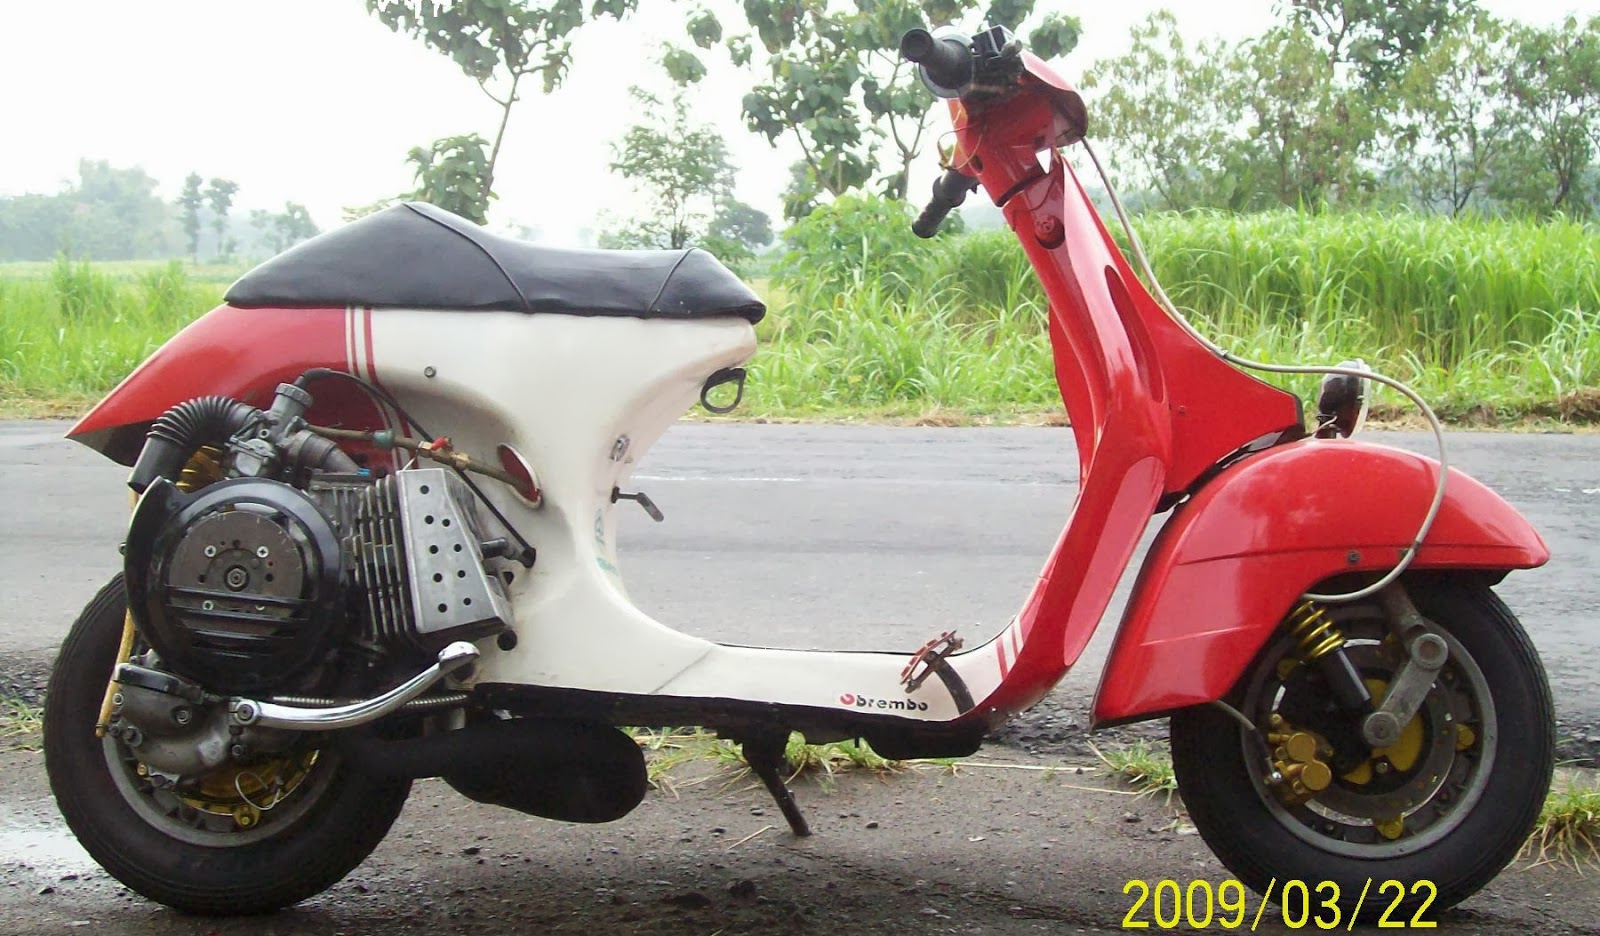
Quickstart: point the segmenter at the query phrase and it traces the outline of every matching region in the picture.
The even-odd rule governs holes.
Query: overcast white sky
[[[476,132],[492,139],[498,110],[452,62],[409,38],[392,34],[366,12],[362,0],[53,0],[0,0],[0,195],[57,191],[83,156],[143,167],[163,184],[159,193],[171,199],[189,171],[235,179],[241,186],[236,209],[280,208],[285,200],[304,202],[324,227],[338,223],[341,206],[368,203],[412,186],[403,154],[438,137]],[[585,28],[575,46],[575,62],[564,86],[550,97],[531,95],[516,106],[497,170],[498,201],[489,212],[492,226],[528,225],[552,242],[571,243],[636,202],[624,181],[609,174],[610,146],[638,118],[626,93],[629,84],[668,87],[656,63],[663,41],[682,42],[681,21],[690,4],[641,0],[639,13],[622,25],[603,21]],[[1040,0],[1038,10],[1058,9],[1081,17],[1085,40],[1062,66],[1069,78],[1093,60],[1125,50],[1129,27],[1156,8],[1172,7],[1193,35],[1243,36],[1261,30],[1271,19],[1272,0],[1125,0],[1113,3]],[[698,111],[722,130],[740,168],[739,197],[775,215],[793,151],[774,149],[742,126],[738,103],[751,80],[722,61],[699,91]],[[1497,15],[1544,23],[1593,5],[1594,0],[1481,0]]]

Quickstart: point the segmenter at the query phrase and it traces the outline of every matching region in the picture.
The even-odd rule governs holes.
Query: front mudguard
[[[1271,449],[1224,470],[1178,510],[1158,536],[1141,569],[1109,657],[1095,701],[1093,717],[1096,727],[1160,716],[1176,709],[1220,699],[1232,688],[1300,595],[1332,576],[1353,572],[1381,572],[1391,569],[1414,535],[1438,484],[1438,461],[1386,446],[1353,441],[1311,439]],[[1419,569],[1472,569],[1499,572],[1540,566],[1550,558],[1547,546],[1525,518],[1489,488],[1451,468],[1442,508],[1412,567]]]

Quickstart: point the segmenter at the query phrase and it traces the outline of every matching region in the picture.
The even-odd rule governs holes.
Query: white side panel
[[[755,350],[754,329],[742,319],[670,320],[488,312],[374,310],[370,314],[374,374],[426,427],[475,457],[493,459],[496,445],[505,442],[520,451],[539,476],[545,504],[533,510],[496,482],[480,485],[539,551],[536,566],[518,574],[510,589],[518,643],[507,652],[484,640],[478,680],[616,692],[752,700],[871,711],[929,720],[948,720],[960,713],[938,679],[931,679],[909,698],[898,680],[907,655],[774,650],[722,646],[672,630],[639,611],[627,597],[617,565],[612,487],[625,489],[635,462],[697,398],[704,380],[716,370],[744,363]],[[611,458],[622,438],[627,439],[620,459]]]

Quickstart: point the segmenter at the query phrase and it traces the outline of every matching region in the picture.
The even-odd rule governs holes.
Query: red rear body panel
[[[270,405],[276,385],[292,381],[310,368],[323,367],[371,378],[370,310],[337,308],[309,309],[240,309],[222,305],[196,320],[163,345],[68,431],[68,437],[94,448],[120,463],[131,465],[140,451],[148,425],[173,405],[198,396],[221,394],[264,408]],[[360,388],[346,381],[325,381],[316,386],[316,404],[308,416],[318,424],[372,427],[388,424],[383,413]]]

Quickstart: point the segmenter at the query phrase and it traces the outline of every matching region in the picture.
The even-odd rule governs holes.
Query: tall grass
[[[1287,211],[1245,216],[1205,213],[1144,215],[1136,221],[1158,277],[1199,328],[1238,354],[1274,362],[1332,362],[1355,355],[1414,385],[1448,414],[1554,412],[1573,391],[1600,387],[1600,228],[1569,221],[1536,222],[1369,214],[1316,215]],[[843,209],[828,223],[797,230],[766,291],[771,313],[758,328],[764,344],[753,363],[745,413],[781,415],[887,408],[914,413],[934,407],[996,417],[1060,406],[1045,328],[1047,303],[1010,232],[982,232],[924,242],[911,237],[901,210],[878,204]],[[0,394],[35,399],[104,392],[178,328],[218,302],[228,275],[173,264],[89,266],[62,261],[0,268]],[[1304,396],[1314,392],[1312,377],[1287,384]]]
[[[1410,383],[1449,413],[1554,411],[1559,400],[1580,389],[1600,387],[1600,228],[1579,223],[1363,214],[1321,215],[1283,211],[1252,215],[1209,213],[1145,215],[1136,220],[1136,230],[1166,291],[1197,327],[1237,354],[1275,363],[1331,363],[1355,355]],[[937,357],[939,380],[922,379],[927,404],[955,406],[1046,403],[1056,399],[1043,329],[1046,303],[1013,234],[991,230],[876,255],[870,275],[853,279],[837,270],[842,252],[822,276],[778,276],[787,294],[777,305],[774,344],[759,361],[757,403],[778,409],[835,400],[892,403],[917,377],[852,352],[888,345],[925,371],[928,357]],[[1315,377],[1280,381],[1306,397],[1315,391]]]
[[[77,394],[98,394],[110,388],[176,331],[221,301],[222,285],[190,283],[184,265],[177,261],[114,277],[88,264],[61,259],[45,277],[0,277],[0,395],[40,399]]]

